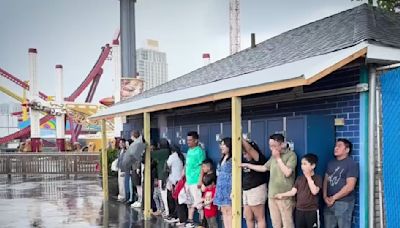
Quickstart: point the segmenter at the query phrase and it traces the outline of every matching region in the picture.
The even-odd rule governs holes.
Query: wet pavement
[[[111,200],[107,203],[103,203],[102,191],[99,177],[95,176],[78,176],[37,175],[24,177],[13,176],[10,181],[6,176],[0,176],[0,227],[47,227],[117,227],[121,228],[132,227],[171,227],[167,224],[163,223],[159,217],[146,222],[143,221],[143,216],[140,210],[130,208],[130,206]]]

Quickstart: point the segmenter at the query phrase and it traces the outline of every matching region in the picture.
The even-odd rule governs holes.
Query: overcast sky
[[[93,66],[99,55],[101,46],[111,42],[115,32],[119,27],[119,0],[0,0],[0,67],[24,80],[28,80],[28,48],[38,48],[38,72],[40,83],[39,87],[41,91],[49,95],[55,95],[55,65],[60,64],[64,65],[65,96],[69,96],[76,87],[81,83]],[[159,40],[160,50],[167,53],[169,79],[173,79],[198,68],[202,66],[202,53],[210,53],[212,62],[225,57],[229,54],[229,0],[137,0],[136,9],[136,41],[138,48],[143,46],[145,39],[149,38]],[[256,33],[256,41],[260,42],[273,36],[302,25],[359,5],[363,1],[339,0],[305,0],[301,1],[289,0],[274,1],[262,0],[242,0],[240,4],[240,26],[242,42],[242,50],[250,46],[250,33]],[[107,61],[104,66],[105,72],[102,77],[95,96],[94,103],[102,98],[112,96],[113,67],[111,62]],[[1,77],[0,84],[6,86],[21,95],[23,90]],[[0,93],[0,103],[14,100]],[[83,101],[88,90],[78,100]]]

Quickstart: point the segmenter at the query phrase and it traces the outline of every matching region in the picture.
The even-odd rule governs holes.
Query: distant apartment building
[[[13,133],[17,131],[18,131],[18,117],[12,115],[13,112],[18,112],[22,110],[20,105],[21,104],[9,102],[11,103],[4,103],[0,104],[0,137],[4,137],[5,136]]]
[[[144,81],[144,90],[147,90],[164,83],[168,81],[167,62],[166,53],[159,51],[158,41],[154,40],[146,40],[144,48],[137,49],[137,70],[139,75]]]

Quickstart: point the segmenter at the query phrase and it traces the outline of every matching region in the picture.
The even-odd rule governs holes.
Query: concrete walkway
[[[101,187],[99,178],[94,176],[91,177],[51,175],[29,176],[25,178],[14,176],[9,180],[5,175],[0,177],[0,227],[16,227],[20,228],[27,227],[115,227],[123,228],[128,227],[145,227],[141,211],[111,200],[107,203],[103,202]],[[146,227],[171,227],[159,218],[154,218],[146,223]]]

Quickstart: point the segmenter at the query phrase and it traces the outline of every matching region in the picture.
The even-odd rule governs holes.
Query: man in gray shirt
[[[350,228],[351,226],[352,212],[353,214],[355,200],[354,191],[359,173],[359,167],[349,155],[350,155],[352,148],[352,143],[346,139],[341,138],[337,140],[334,151],[336,159],[329,162],[327,168],[323,184],[323,196],[326,206],[324,212],[325,228],[334,228],[338,226],[340,228]]]

